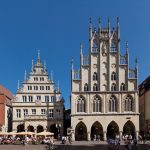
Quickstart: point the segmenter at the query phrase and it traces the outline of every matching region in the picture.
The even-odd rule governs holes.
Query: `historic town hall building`
[[[108,26],[102,29],[99,18],[98,28],[96,31],[96,28],[92,29],[92,24],[90,18],[89,39],[89,52],[88,56],[83,56],[82,44],[80,48],[80,69],[75,71],[73,61],[72,64],[72,69],[71,73],[72,77],[71,86],[71,117],[72,139],[75,140],[92,140],[95,138],[100,138],[105,140],[108,138],[114,138],[117,134],[121,136],[124,134],[130,134],[135,137],[139,136],[138,135],[139,129],[139,115],[138,84],[138,68],[137,59],[135,59],[135,68],[133,69],[129,68],[129,58],[128,45],[126,42],[126,50],[125,55],[121,55],[120,50],[120,29],[119,20],[117,17],[117,27],[112,29],[110,27],[110,22],[108,18]]]
[[[32,65],[31,70],[28,78],[25,71],[25,75],[24,80],[22,87],[21,88],[18,82],[18,88],[15,100],[13,103],[13,131],[18,131],[16,132],[25,131],[31,131],[36,133],[41,132],[45,130],[47,130],[55,133],[55,137],[59,136],[57,135],[63,133],[63,118],[64,102],[61,97],[61,93],[58,86],[56,89],[55,85],[52,75],[49,79],[48,73],[46,67],[46,63],[42,64],[40,58],[40,51],[38,51],[38,58],[36,63],[34,65],[34,61],[32,61]]]

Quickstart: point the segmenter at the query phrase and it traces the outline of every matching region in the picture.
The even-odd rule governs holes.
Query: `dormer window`
[[[44,77],[40,77],[40,81],[44,81]]]
[[[34,77],[34,81],[38,81],[38,77]]]

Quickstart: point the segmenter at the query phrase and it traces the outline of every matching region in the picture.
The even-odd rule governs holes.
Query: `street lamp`
[[[60,132],[61,124],[56,124],[56,128],[58,129],[58,140],[59,138]]]

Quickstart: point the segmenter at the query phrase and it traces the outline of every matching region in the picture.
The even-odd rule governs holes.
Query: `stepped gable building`
[[[139,104],[140,120],[140,130],[142,134],[147,133],[149,133],[150,135],[150,76],[146,78],[139,86]]]
[[[0,131],[7,132],[12,130],[12,102],[14,97],[13,96],[11,92],[1,85],[0,86]]]
[[[21,88],[18,81],[18,89],[16,95],[15,101],[13,103],[13,131],[21,132],[22,131],[29,131],[37,133],[44,131],[48,131],[56,133],[55,134],[55,138],[57,138],[58,134],[62,134],[63,132],[63,119],[64,101],[61,96],[61,94],[60,89],[55,87],[55,84],[53,79],[53,75],[51,73],[51,78],[49,79],[48,73],[46,68],[46,64],[45,62],[43,67],[40,57],[40,51],[38,51],[38,58],[36,64],[32,61],[32,65],[31,70],[28,79],[25,71],[25,75],[22,87]]]
[[[120,31],[119,18],[117,18],[117,24],[116,28],[111,29],[109,18],[108,21],[108,25],[105,29],[101,27],[100,19],[99,17],[98,26],[98,30],[92,28],[92,23],[90,18],[89,37],[89,53],[87,56],[83,55],[82,44],[80,50],[80,69],[75,71],[73,61],[72,64],[71,77],[72,75],[71,84],[71,117],[72,139],[75,140],[94,140],[95,138],[99,138],[105,140],[108,138],[114,138],[119,133],[120,137],[124,134],[130,134],[134,137],[138,137],[139,129],[139,115],[138,86],[138,69],[137,58],[135,61],[135,68],[130,70],[129,65],[129,57],[128,44],[126,44],[126,51],[125,55],[121,55],[120,50]]]

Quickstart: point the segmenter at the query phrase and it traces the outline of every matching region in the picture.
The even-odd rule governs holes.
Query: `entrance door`
[[[49,131],[53,133],[54,133],[54,138],[57,139],[58,137],[58,129],[57,129],[55,124],[54,124],[50,126],[50,130]]]

